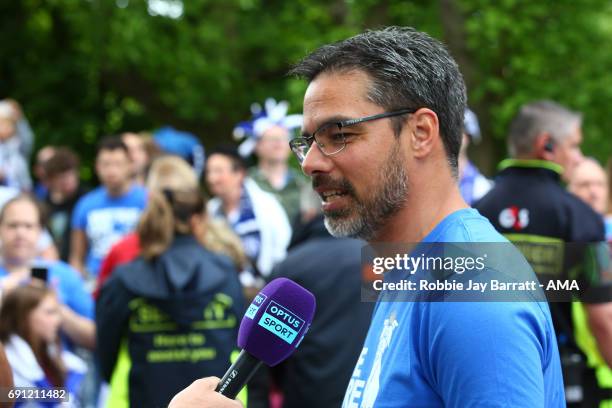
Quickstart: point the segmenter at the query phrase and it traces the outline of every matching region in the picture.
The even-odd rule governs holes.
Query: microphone
[[[246,312],[241,322],[238,335],[238,345],[242,350],[237,359],[226,372],[215,391],[233,400],[263,363],[269,366],[275,366],[290,356],[299,345],[310,326],[315,312],[316,302],[313,294],[296,283],[286,278],[277,278],[268,283],[255,297]]]

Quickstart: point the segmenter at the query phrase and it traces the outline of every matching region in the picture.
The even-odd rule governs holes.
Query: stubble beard
[[[370,242],[389,220],[393,216],[405,206],[409,189],[406,172],[400,154],[400,145],[397,143],[385,161],[385,165],[381,169],[376,180],[380,180],[379,188],[375,190],[365,199],[357,197],[354,187],[346,180],[342,180],[339,184],[346,192],[353,202],[352,206],[344,209],[325,213],[325,225],[330,234],[335,237],[344,237],[359,238]]]

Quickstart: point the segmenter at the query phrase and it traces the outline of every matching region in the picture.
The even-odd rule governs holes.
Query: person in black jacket
[[[203,236],[205,203],[198,189],[177,189],[160,182],[160,191],[151,191],[148,205],[137,228],[141,246],[141,256],[132,262],[118,267],[101,291],[96,310],[97,338],[97,356],[103,378],[111,384],[111,394],[107,406],[115,406],[127,398],[132,407],[166,407],[173,395],[201,376],[222,375],[230,364],[230,355],[234,350],[239,319],[243,311],[243,297],[235,268],[229,259],[208,251],[197,238]]]
[[[497,230],[519,246],[541,280],[558,279],[575,280],[580,283],[580,299],[584,305],[590,327],[599,347],[599,351],[608,364],[612,364],[612,286],[605,280],[601,270],[586,268],[583,261],[593,248],[601,247],[600,242],[604,240],[604,228],[602,218],[587,205],[562,187],[560,180],[563,175],[567,176],[583,158],[580,149],[581,137],[581,116],[551,101],[538,101],[523,106],[511,124],[509,133],[508,142],[512,158],[503,161],[493,189],[476,204],[478,211],[490,220]],[[564,367],[567,403],[578,402],[585,396],[593,395],[583,388],[588,381],[581,380],[580,367],[581,351],[576,337],[575,324],[577,303],[566,302],[562,303],[554,302],[550,304]]]
[[[308,332],[294,354],[284,362],[272,368],[271,373],[283,394],[283,407],[294,408],[324,407],[329,408],[340,407],[355,364],[360,355],[371,319],[374,302],[361,302],[361,249],[366,243],[357,239],[333,238],[325,228],[323,215],[319,214],[296,229],[293,235],[287,258],[273,269],[270,280],[280,277],[289,278],[313,293],[317,300],[317,312]],[[264,384],[258,383],[254,387],[249,386],[249,408],[267,407],[267,390]]]

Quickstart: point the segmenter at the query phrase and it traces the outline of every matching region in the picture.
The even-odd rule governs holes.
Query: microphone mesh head
[[[306,333],[313,319],[316,305],[315,298],[313,294],[296,283],[286,278],[277,278],[264,287],[251,303],[241,323],[238,335],[238,346],[265,363],[269,366],[273,366],[285,360],[297,347]]]

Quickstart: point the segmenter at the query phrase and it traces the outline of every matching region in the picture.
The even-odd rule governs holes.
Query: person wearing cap
[[[477,117],[474,112],[466,107],[464,115],[464,130],[461,148],[459,154],[459,186],[462,197],[469,205],[472,205],[485,195],[491,188],[493,184],[491,181],[481,174],[479,170],[468,158],[468,148],[471,143],[478,144],[481,140],[481,135],[480,128]]]
[[[296,222],[301,210],[300,202],[308,188],[308,184],[303,174],[290,167],[289,160],[291,153],[288,142],[291,138],[291,131],[301,125],[302,116],[298,114],[287,115],[288,105],[286,101],[277,102],[271,98],[267,98],[263,109],[256,104],[251,108],[255,118],[249,128],[249,122],[242,122],[234,129],[234,136],[247,138],[239,147],[239,153],[244,157],[248,157],[254,152],[258,160],[256,166],[250,168],[248,172],[249,177],[258,184],[261,189],[274,195],[280,203],[287,214],[289,220],[292,224]]]
[[[206,155],[204,147],[198,138],[193,134],[189,132],[178,130],[170,126],[165,126],[153,132],[153,140],[162,152],[179,156],[188,162],[194,169],[198,177],[203,173]]]

